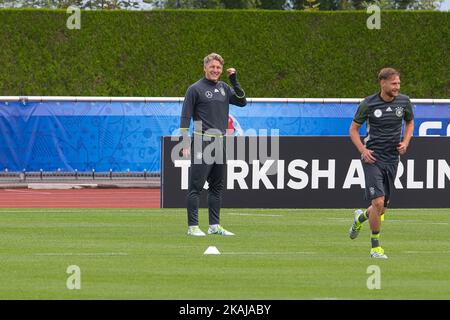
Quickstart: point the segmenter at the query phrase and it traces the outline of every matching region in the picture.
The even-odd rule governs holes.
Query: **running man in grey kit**
[[[369,220],[371,232],[371,246],[370,257],[386,259],[387,256],[380,244],[380,233],[382,217],[388,206],[394,186],[400,155],[405,154],[413,134],[414,124],[414,117],[411,102],[408,96],[399,94],[400,86],[400,74],[393,68],[384,68],[379,73],[378,78],[381,88],[380,92],[365,98],[360,104],[352,122],[349,132],[352,141],[360,153],[365,177],[365,199],[371,201],[369,208],[364,212],[358,209],[354,214],[354,220],[349,232],[350,239],[355,239],[358,235],[364,221]],[[358,131],[365,121],[367,126],[367,133],[363,145]],[[403,120],[405,124],[403,140],[401,139]]]
[[[219,80],[223,71],[224,59],[218,54],[212,53],[204,58],[204,77],[189,87],[185,95],[181,116],[180,129],[182,133],[184,146],[183,151],[183,157],[191,157],[191,165],[189,173],[189,185],[187,199],[188,229],[188,235],[197,236],[205,236],[204,232],[199,228],[198,218],[199,198],[206,180],[208,182],[209,234],[229,236],[235,235],[226,230],[220,225],[220,214],[223,186],[223,179],[226,166],[224,143],[224,138],[228,124],[229,103],[243,108],[247,103],[244,92],[237,79],[236,71],[233,67],[226,69],[231,86]],[[191,118],[194,122],[193,143],[191,143],[188,134]],[[214,154],[208,153],[212,146],[221,146],[219,151],[217,147]]]

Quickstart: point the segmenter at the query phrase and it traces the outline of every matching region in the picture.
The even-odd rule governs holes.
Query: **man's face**
[[[399,93],[400,87],[400,80],[399,76],[395,75],[388,78],[390,79],[382,80],[380,82],[381,90],[388,96],[394,98],[392,97],[396,97]]]
[[[216,60],[212,60],[204,67],[205,77],[209,80],[217,82],[219,80],[223,70],[223,67],[219,61]]]

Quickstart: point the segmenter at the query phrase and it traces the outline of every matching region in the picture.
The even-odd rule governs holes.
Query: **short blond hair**
[[[206,67],[206,66],[210,61],[215,60],[219,62],[223,67],[224,63],[224,60],[219,54],[215,53],[211,53],[205,57],[204,60],[204,67]]]
[[[400,73],[396,70],[392,68],[384,68],[382,69],[381,69],[378,75],[378,79],[379,81],[384,80],[386,80],[392,77],[393,76],[400,76]]]

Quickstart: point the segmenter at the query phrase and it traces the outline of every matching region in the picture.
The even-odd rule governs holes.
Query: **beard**
[[[387,95],[392,98],[398,95],[398,91],[395,92],[391,90],[387,91],[385,91],[386,95]]]

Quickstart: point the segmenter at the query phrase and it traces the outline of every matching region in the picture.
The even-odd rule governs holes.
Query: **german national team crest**
[[[402,107],[397,107],[395,112],[397,117],[403,117],[404,112],[404,108]]]
[[[225,97],[225,91],[223,87],[220,87],[219,90],[223,97],[224,95]]]

